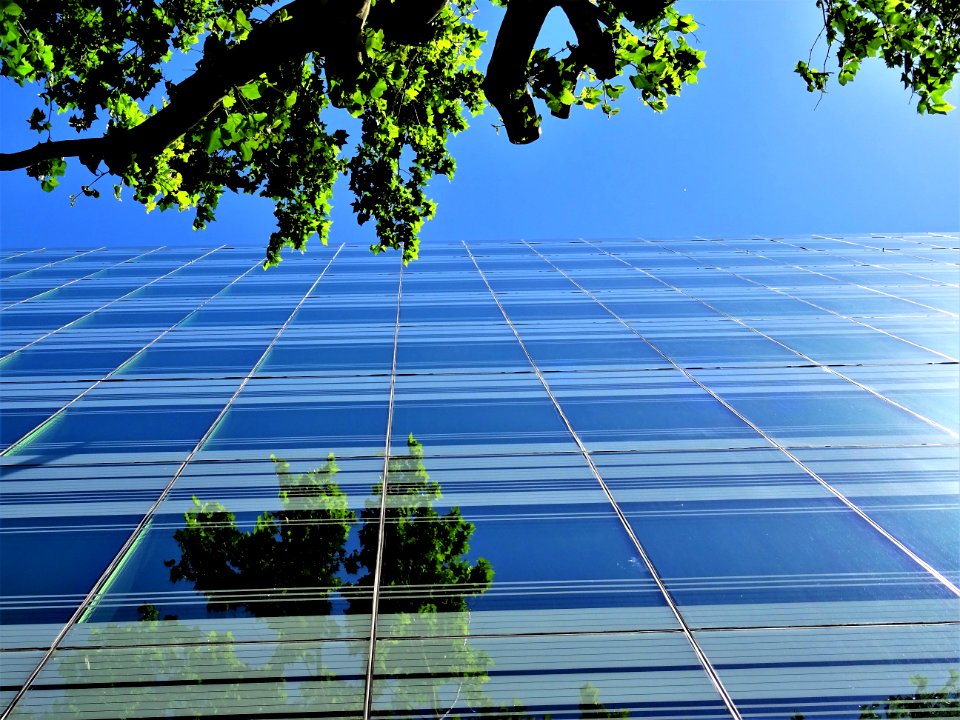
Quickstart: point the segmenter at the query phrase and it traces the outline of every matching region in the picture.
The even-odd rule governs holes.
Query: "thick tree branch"
[[[537,37],[549,11],[557,4],[558,0],[513,0],[509,5],[498,32],[493,52],[489,62],[483,86],[484,92],[490,103],[499,111],[510,142],[517,144],[528,144],[538,139],[540,135],[539,121],[532,97],[527,87],[527,68]]]
[[[577,37],[579,61],[585,66],[592,68],[597,77],[602,80],[612,79],[616,74],[616,65],[615,48],[612,38],[603,32],[598,15],[598,8],[587,0],[561,0],[560,6],[566,15]]]
[[[436,30],[434,22],[446,5],[448,0],[409,0],[392,2],[385,0],[371,7],[367,21],[370,27],[383,30],[385,38],[393,42],[408,45],[419,45],[432,39]]]
[[[359,71],[360,33],[369,12],[370,0],[293,0],[283,8],[289,19],[277,22],[278,13],[254,29],[245,41],[227,48],[216,58],[204,58],[195,73],[177,85],[168,105],[133,128],[115,131],[98,138],[42,143],[22,152],[0,154],[0,171],[28,167],[44,160],[66,157],[80,157],[87,166],[93,168],[102,160],[113,173],[122,173],[137,157],[153,157],[215,110],[233,87],[245,85],[279,64],[312,53],[322,55],[342,72]]]
[[[11,153],[0,153],[0,171],[6,171],[27,168],[44,161],[67,157],[80,157],[95,154],[103,147],[104,138],[97,138],[79,139],[63,141],[46,141],[24,150]]]

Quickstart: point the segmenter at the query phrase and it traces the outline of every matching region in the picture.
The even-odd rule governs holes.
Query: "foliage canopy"
[[[529,143],[539,138],[541,119],[535,99],[562,119],[576,106],[615,115],[619,98],[631,85],[643,103],[658,112],[704,67],[704,53],[687,42],[697,23],[673,7],[673,0],[491,0],[506,8],[485,72],[477,68],[486,36],[474,23],[478,9],[472,0],[110,0],[94,3],[77,0],[0,0],[0,76],[39,90],[40,103],[27,120],[44,141],[23,151],[0,154],[0,170],[24,169],[48,191],[56,187],[69,158],[77,158],[95,177],[81,193],[98,197],[94,182],[110,175],[118,198],[126,187],[147,208],[194,210],[197,230],[212,221],[224,191],[263,195],[274,203],[277,228],[270,238],[265,265],[276,264],[285,245],[300,249],[316,233],[326,243],[334,182],[346,175],[359,224],[374,220],[379,243],[371,249],[402,248],[405,262],[417,257],[419,230],[436,210],[425,189],[434,175],[452,176],[456,165],[446,146],[449,138],[467,128],[466,114],[494,105],[510,142]],[[877,56],[900,71],[903,84],[916,95],[918,112],[943,114],[952,108],[944,99],[960,63],[960,5],[951,0],[815,0],[822,13],[828,51],[834,47],[840,85],[854,79],[864,59]],[[537,36],[550,9],[563,11],[576,36],[562,48],[535,48]],[[795,68],[811,91],[824,91],[833,73],[812,67],[808,59]],[[71,129],[80,137],[54,140],[53,135]],[[201,52],[193,69],[181,54]]]

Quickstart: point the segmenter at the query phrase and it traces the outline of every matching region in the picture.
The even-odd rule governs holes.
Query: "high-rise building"
[[[4,251],[2,259],[2,500],[0,504],[0,698],[10,717],[485,718],[856,718],[871,704],[918,692],[947,709],[951,691],[932,697],[960,667],[959,235],[888,236],[430,244],[409,267],[358,246],[317,247],[264,273],[258,248]]]

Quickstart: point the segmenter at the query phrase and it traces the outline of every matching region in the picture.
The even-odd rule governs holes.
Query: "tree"
[[[527,143],[539,138],[541,122],[535,99],[563,119],[574,105],[613,114],[628,81],[646,105],[659,112],[684,84],[695,82],[705,54],[686,42],[697,23],[663,0],[492,0],[506,7],[485,74],[476,68],[486,36],[473,23],[477,10],[471,0],[289,0],[281,5],[251,0],[110,0],[103,3],[0,0],[0,75],[40,90],[41,104],[27,121],[45,140],[23,151],[0,154],[0,170],[24,169],[52,191],[71,157],[78,159],[96,178],[81,188],[84,195],[100,195],[94,185],[102,176],[113,176],[118,197],[127,187],[149,209],[194,209],[197,229],[214,220],[219,199],[226,190],[265,196],[274,202],[277,226],[268,243],[266,265],[278,263],[283,246],[300,249],[314,233],[326,242],[334,181],[346,174],[358,223],[374,220],[379,241],[373,249],[403,249],[405,262],[418,256],[418,231],[436,210],[425,189],[433,175],[452,176],[456,165],[446,146],[449,137],[468,128],[464,112],[478,113],[487,100],[497,109],[510,142]],[[819,0],[828,49],[835,47],[841,85],[854,78],[862,60],[875,55],[902,71],[903,84],[917,95],[919,112],[946,113],[951,107],[944,99],[960,60],[960,15],[955,0]],[[563,11],[576,37],[561,49],[534,47],[549,10]],[[824,90],[832,74],[801,61],[796,68],[811,91]],[[174,69],[187,64],[174,53],[202,49],[200,60],[180,78]],[[62,123],[79,132],[80,138],[53,140]]]

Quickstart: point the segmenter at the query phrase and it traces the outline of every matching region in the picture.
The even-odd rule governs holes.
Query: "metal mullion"
[[[828,239],[833,241],[840,242],[860,247],[887,252],[887,249],[881,246],[876,246],[865,244],[844,238],[834,237],[827,235],[813,235],[814,238]],[[891,248],[890,251],[904,256],[930,263],[938,263],[939,261],[905,252],[900,249]],[[931,249],[955,250],[955,248],[951,248],[944,246],[934,246],[927,246]],[[889,236],[883,236],[887,239],[897,239]],[[919,243],[912,243],[921,247],[925,247]],[[955,265],[958,263],[950,263]]]
[[[55,287],[49,288],[33,296],[28,297],[0,308],[0,310],[6,310],[16,306],[39,298],[48,293],[56,291],[78,282],[90,279],[105,271],[136,260],[165,248],[165,246],[161,246],[118,262],[99,269],[82,277],[76,278]]]
[[[204,434],[180,464],[171,478],[90,590],[56,636],[34,669],[23,683],[0,716],[0,720],[6,720],[19,702],[27,692],[68,633],[92,608],[95,602],[108,587],[116,571],[124,561],[128,553],[142,537],[156,512],[186,468],[218,426],[234,402],[265,359],[276,342],[335,260],[345,245],[341,244],[327,264],[280,328]]]
[[[771,238],[771,242],[810,252],[822,253],[828,256],[838,258],[852,263],[858,266],[863,266],[875,268],[899,275],[918,279],[941,286],[959,288],[960,284],[946,282],[908,271],[896,269],[873,262],[868,262],[862,259],[841,254],[835,253],[830,250],[819,248],[808,248],[777,238]],[[827,236],[812,236],[816,238],[824,239],[833,241],[834,239]]]
[[[821,311],[867,328],[884,335],[939,356],[955,364],[959,359],[925,346],[921,344],[877,327],[861,320],[822,306],[778,288],[771,287],[761,282],[740,274],[727,268],[715,265],[703,264],[703,266],[713,270],[718,270],[774,293],[781,295],[814,308]],[[699,261],[695,256],[664,246],[663,247],[670,252]]]
[[[49,267],[64,262],[76,259],[83,256],[106,249],[106,246],[102,246],[97,248],[74,254],[68,256],[36,267],[21,271],[12,275],[1,278],[0,279],[4,281],[13,279],[22,275]]]
[[[584,459],[608,500],[634,547],[652,578],[709,679],[734,720],[742,720],[742,716],[709,659],[702,649],[653,563],[595,464],[587,448],[563,410],[541,371],[528,350],[518,331],[465,241],[464,246],[480,276],[501,312],[504,319],[513,333],[523,352]]]
[[[591,247],[639,272],[679,294],[691,299],[709,309],[802,358],[821,370],[844,380],[923,422],[934,428],[954,437],[960,439],[960,434],[892,399],[887,397],[878,391],[850,377],[773,337],[734,316],[719,309],[709,303],[658,277],[652,273],[608,252],[602,248],[598,248],[588,241],[584,241]],[[546,258],[533,247],[528,245],[535,252],[542,257]]]
[[[780,267],[784,267],[798,270],[859,288],[870,292],[902,301],[929,310],[946,315],[952,318],[960,318],[960,314],[927,305],[923,303],[894,295],[890,293],[853,282],[843,280],[830,275],[826,273],[808,268],[800,265],[779,263]],[[746,250],[745,252],[777,264],[776,258],[768,257],[759,252],[752,250]]]
[[[607,306],[598,298],[548,259],[544,257],[545,261],[553,267],[579,289],[587,295],[668,362],[688,379],[707,393],[770,444],[781,452],[809,476],[824,488],[946,588],[952,594],[960,598],[960,589],[940,572],[879,524],[863,510],[809,467],[784,445],[768,434],[725,400],[717,393],[695,377]]]
[[[960,239],[960,234],[954,233],[955,234],[932,232],[928,231],[924,234],[930,237],[948,238],[952,240],[956,240]],[[958,248],[954,246],[942,245],[933,245],[933,248],[938,249],[947,249],[956,251]]]
[[[35,248],[13,253],[14,254],[0,258],[0,263],[18,257],[35,252],[41,252],[47,248],[42,247],[40,248]]]
[[[173,274],[219,250],[226,248],[226,244],[216,247],[166,273],[108,302],[103,305],[80,316],[59,327],[0,357],[0,362],[45,339],[110,306]]]
[[[843,280],[828,273],[822,272],[819,270],[812,270],[802,265],[786,265],[783,267],[788,267],[822,277],[839,282],[844,282],[848,285],[880,295],[921,307],[927,310],[931,310],[953,318],[960,318],[957,313],[914,300],[889,293],[885,290],[881,290],[847,280]],[[749,250],[751,254],[772,262],[776,262],[776,258],[771,258],[754,250]]]
[[[0,452],[0,457],[4,457],[31,437],[43,427],[62,415],[66,410],[103,383],[109,380],[124,367],[135,360],[159,340],[191,318],[206,305],[226,291],[238,281],[262,264],[259,260],[252,266],[215,293],[204,300],[186,315],[163,331],[101,378],[85,389],[43,421],[8,446]]]
[[[380,590],[385,539],[386,514],[388,493],[388,481],[395,392],[398,349],[398,342],[402,296],[403,264],[401,255],[397,292],[397,303],[388,401],[384,458],[381,480],[381,493],[378,524],[377,543],[371,601],[371,621],[364,689],[363,712],[363,720],[370,720],[372,712],[374,674],[375,669]]]

